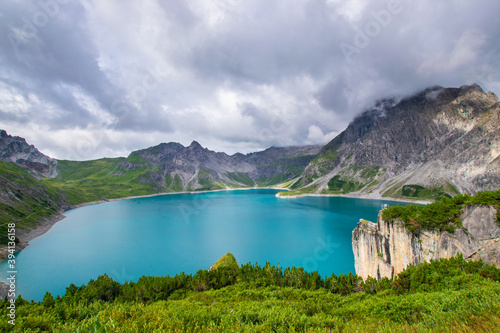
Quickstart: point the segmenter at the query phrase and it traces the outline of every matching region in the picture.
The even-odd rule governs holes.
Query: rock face
[[[433,259],[450,258],[461,252],[465,258],[475,260],[482,259],[485,263],[493,264],[500,267],[500,227],[497,223],[496,216],[497,210],[493,206],[466,206],[461,217],[464,229],[458,229],[452,234],[445,231],[433,230],[423,230],[415,234],[407,230],[401,221],[390,222],[382,220],[382,210],[379,214],[377,223],[361,220],[353,232],[352,243],[355,260],[356,273],[365,279],[370,276],[380,279],[384,277],[391,278],[402,271],[410,264],[415,265]]]
[[[165,143],[145,149],[132,152],[127,159],[119,164],[117,168],[118,172],[127,172],[145,166],[149,167],[153,170],[141,178],[141,183],[156,183],[158,191],[166,191],[205,190],[232,187],[251,187],[275,185],[298,177],[311,160],[315,157],[321,148],[317,146],[293,147],[279,148],[273,147],[261,152],[244,155],[239,153],[231,156],[220,152],[215,152],[201,146],[198,142],[194,141],[190,146],[186,147],[178,143]]]
[[[51,170],[51,162],[53,162],[51,158],[43,154],[36,148],[32,145],[29,145],[24,138],[8,135],[5,130],[0,130],[0,160],[13,162],[26,168],[31,171],[43,174],[49,174]]]
[[[351,123],[348,128],[323,148],[319,157],[312,162],[303,173],[300,186],[319,193],[324,190],[350,192],[355,192],[365,196],[418,197],[422,194],[448,194],[452,196],[459,193],[475,194],[479,191],[494,190],[500,188],[500,106],[497,96],[490,92],[486,94],[477,84],[455,88],[432,87],[412,96],[401,99],[387,99],[379,102],[371,109],[365,112]]]

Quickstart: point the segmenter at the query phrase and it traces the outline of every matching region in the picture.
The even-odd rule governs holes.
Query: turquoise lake
[[[46,234],[32,241],[26,249],[16,255],[17,275],[17,294],[21,294],[25,299],[39,301],[48,290],[55,296],[64,294],[67,286],[73,283],[79,286],[105,273],[119,282],[136,281],[143,275],[159,276],[174,275],[183,272],[195,274],[198,269],[206,269],[228,251],[233,253],[240,264],[250,262],[264,265],[266,261],[282,267],[300,266],[309,271],[318,270],[322,276],[354,272],[354,259],[351,243],[352,232],[360,218],[376,221],[377,215],[384,203],[397,204],[390,201],[368,200],[339,197],[308,197],[293,199],[280,199],[275,197],[276,190],[237,190],[206,193],[166,195],[110,202],[84,207],[68,211],[65,219],[59,222]],[[5,260],[0,265],[1,280],[6,280],[8,268]]]

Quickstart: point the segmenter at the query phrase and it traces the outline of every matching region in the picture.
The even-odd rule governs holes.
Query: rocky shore
[[[50,230],[55,224],[65,218],[64,211],[59,212],[49,217],[38,222],[35,228],[28,229],[24,229],[16,228],[16,236],[19,240],[19,243],[16,244],[16,252],[20,251],[28,246],[30,241],[44,234]],[[8,246],[0,246],[0,261],[6,259],[8,254]]]
[[[367,196],[362,195],[338,194],[326,194],[310,193],[306,193],[295,195],[288,195],[284,196],[277,192],[276,197],[283,199],[294,199],[304,197],[344,197],[357,199],[380,200],[392,201],[408,203],[420,204],[424,204],[424,205],[432,203],[434,201],[424,200],[416,200],[408,199],[394,198],[378,196],[371,195]]]

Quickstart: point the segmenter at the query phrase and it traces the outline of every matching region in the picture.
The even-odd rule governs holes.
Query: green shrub
[[[351,274],[321,278],[317,273],[294,267],[284,269],[267,263],[263,266],[249,263],[238,268],[220,267],[216,270],[200,270],[194,275],[179,274],[173,277],[142,277],[139,281],[119,284],[105,275],[82,286],[69,285],[65,296],[54,299],[48,292],[41,302],[28,302],[19,297],[16,301],[17,321],[15,327],[0,320],[0,332],[167,332],[171,331],[252,332],[258,331],[267,332],[315,332],[334,331],[338,332],[449,331],[495,331],[500,324],[500,269],[479,261],[465,261],[462,255],[409,267],[391,280],[384,278],[379,281],[371,277],[363,281],[359,276]],[[6,317],[8,300],[4,299],[0,304],[0,316]],[[206,285],[198,291],[192,285]]]
[[[450,198],[443,198],[431,204],[424,206],[415,204],[404,206],[393,206],[383,211],[382,218],[388,221],[399,219],[404,222],[406,227],[411,231],[416,232],[423,228],[430,229],[436,229],[445,230],[451,233],[457,228],[461,228],[461,223],[460,216],[463,211],[463,207],[467,205],[490,205],[500,208],[500,190],[495,192],[479,192],[476,196],[471,196],[463,194]],[[497,214],[497,218],[500,219],[500,214]]]

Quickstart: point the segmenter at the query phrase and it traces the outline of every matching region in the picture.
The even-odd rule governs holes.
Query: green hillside
[[[101,200],[106,197],[107,199],[158,193],[152,184],[140,179],[147,179],[147,174],[152,168],[146,163],[138,163],[134,164],[134,168],[129,170],[125,170],[118,165],[127,159],[123,158],[103,158],[103,159],[87,161],[68,161],[64,160],[58,161],[57,166],[58,175],[54,178],[45,178],[41,180],[43,184],[47,184],[64,192],[68,200],[72,204],[76,204]]]
[[[167,189],[159,189],[151,182],[147,182],[148,172],[152,169],[146,164],[133,164],[130,170],[123,170],[118,164],[126,158],[114,158],[89,161],[57,161],[57,176],[53,178],[44,178],[38,179],[23,168],[11,162],[0,161],[0,212],[0,244],[7,244],[7,224],[16,223],[16,228],[34,227],[40,222],[54,214],[73,205],[106,199],[145,195],[166,191]]]
[[[64,195],[55,187],[45,185],[20,167],[11,162],[0,161],[0,191],[1,195],[0,206],[0,244],[7,244],[7,224],[11,223],[15,223],[17,228],[33,227],[35,224],[57,212],[65,205]]]
[[[371,278],[364,281],[359,277],[351,274],[322,278],[315,272],[310,273],[295,267],[285,269],[267,264],[263,266],[248,264],[238,267],[233,265],[211,270],[201,270],[193,275],[180,274],[174,277],[143,277],[136,282],[119,283],[104,275],[80,287],[71,284],[64,296],[55,298],[47,292],[42,302],[28,302],[19,297],[16,301],[16,325],[12,326],[5,320],[0,321],[0,330],[6,332],[218,332],[495,332],[500,326],[500,270],[490,265],[465,260],[459,257],[411,266],[391,280],[384,279],[379,282]],[[8,303],[5,299],[0,306],[0,315],[7,319]]]

